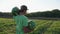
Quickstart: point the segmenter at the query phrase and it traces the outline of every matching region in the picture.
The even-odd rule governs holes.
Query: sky
[[[27,11],[28,13],[40,11],[42,12],[43,11],[51,10],[55,9],[59,9],[60,11],[60,0],[0,0],[0,12],[11,12],[13,7],[17,7],[16,6],[20,9],[21,4],[22,5],[26,5],[27,6],[29,10]]]

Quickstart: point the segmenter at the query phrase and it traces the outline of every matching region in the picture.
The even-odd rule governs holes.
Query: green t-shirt
[[[14,19],[16,23],[16,34],[24,34],[23,29],[23,27],[28,26],[28,18],[26,16],[22,15],[16,15],[18,16],[13,16]]]

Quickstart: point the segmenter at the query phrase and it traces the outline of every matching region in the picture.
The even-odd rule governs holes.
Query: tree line
[[[32,17],[44,17],[55,18],[60,18],[60,10],[59,9],[55,9],[51,11],[48,11],[40,12],[41,11],[37,12],[28,14],[25,16]]]
[[[40,11],[38,12],[26,14],[27,17],[44,17],[55,18],[60,18],[60,10],[58,9],[54,9],[54,10],[41,12]],[[6,13],[0,12],[0,17],[3,18],[12,18],[14,16],[10,13]]]

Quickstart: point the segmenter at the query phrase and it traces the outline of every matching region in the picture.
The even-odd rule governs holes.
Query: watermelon
[[[19,11],[19,8],[18,7],[14,7],[12,10],[12,14],[13,16],[17,16]]]
[[[33,31],[35,27],[35,22],[34,22],[30,20],[29,22],[28,20],[28,26],[23,28],[24,32],[27,33]]]
[[[29,22],[28,23],[28,27],[30,30],[34,30],[35,26],[35,22],[31,21]]]

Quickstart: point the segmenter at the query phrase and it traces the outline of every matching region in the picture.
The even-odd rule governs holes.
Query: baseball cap
[[[26,5],[22,5],[21,8],[21,10],[28,10],[27,6]]]

